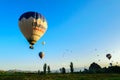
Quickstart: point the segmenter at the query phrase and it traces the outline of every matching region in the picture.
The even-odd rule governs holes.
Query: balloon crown
[[[45,20],[43,16],[39,13],[38,12],[34,12],[30,11],[31,12],[27,12],[21,15],[19,19],[19,21],[23,18],[29,19],[28,18],[32,17],[36,19],[40,18],[44,20]]]

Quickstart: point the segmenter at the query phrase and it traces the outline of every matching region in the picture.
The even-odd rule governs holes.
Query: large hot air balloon
[[[106,54],[106,57],[110,60],[112,56],[111,54]]]
[[[21,31],[29,43],[30,44],[30,48],[33,49],[33,45],[43,36],[47,29],[47,23],[45,19],[40,13],[34,12],[27,12],[23,14],[22,14],[19,19],[19,26]]]
[[[44,53],[42,52],[41,53],[40,51],[39,56],[41,59],[44,57]]]

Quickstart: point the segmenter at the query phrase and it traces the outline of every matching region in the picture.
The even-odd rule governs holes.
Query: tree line
[[[70,73],[120,73],[120,66],[116,66],[118,65],[114,66],[110,65],[108,68],[106,67],[101,68],[101,66],[94,62],[91,64],[90,63],[89,69],[84,68],[84,69],[82,72],[81,70],[76,72],[74,70],[73,62],[70,62],[70,66],[69,64],[70,69]],[[39,72],[41,71],[39,69],[38,72],[40,74],[47,74],[51,73],[51,71],[50,66],[45,63],[43,66],[43,71]],[[59,69],[60,73],[64,74],[67,73],[65,67],[62,67]]]

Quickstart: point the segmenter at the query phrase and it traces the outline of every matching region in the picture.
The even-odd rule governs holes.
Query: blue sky
[[[38,69],[42,70],[42,67],[44,63],[46,63],[50,65],[52,69],[58,69],[63,66],[69,69],[69,65],[71,61],[74,63],[74,67],[88,67],[92,62],[96,62],[100,64],[102,67],[107,66],[108,66],[109,62],[113,62],[114,66],[115,65],[117,61],[120,65],[119,59],[120,55],[120,1],[118,0],[22,0],[18,1],[14,0],[8,1],[10,0],[1,0],[0,3],[0,8],[1,12],[0,15],[1,19],[0,20],[1,24],[0,28],[0,45],[0,69],[5,70],[13,69],[28,70],[38,70]],[[28,11],[36,11],[44,15],[48,23],[48,29],[44,36],[34,45],[35,49],[30,51],[29,46],[29,45],[27,41],[22,34],[19,29],[18,22],[19,17],[25,12],[27,12]],[[43,60],[39,59],[38,53],[43,50],[45,54],[45,56]],[[112,57],[110,61],[106,58],[106,53],[111,53]],[[46,45],[42,46],[41,42],[45,40],[46,44]],[[99,58],[101,60],[98,62]]]

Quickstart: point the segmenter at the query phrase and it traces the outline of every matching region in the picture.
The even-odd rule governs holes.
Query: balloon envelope
[[[29,47],[31,47],[43,36],[47,29],[47,23],[45,19],[40,13],[34,12],[27,12],[23,14],[22,14],[19,19],[19,27],[24,36],[27,40],[31,46]]]
[[[44,53],[42,52],[41,53],[40,51],[39,56],[41,59],[44,57]]]
[[[112,66],[112,63],[110,63],[110,66]]]
[[[112,54],[106,54],[106,57],[110,60],[112,56],[110,55]]]
[[[46,44],[44,40],[42,43],[42,45],[45,45]]]

